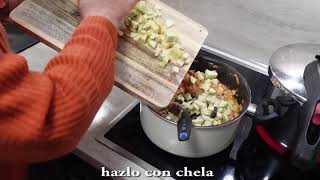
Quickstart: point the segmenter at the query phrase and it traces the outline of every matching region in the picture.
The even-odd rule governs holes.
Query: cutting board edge
[[[54,45],[56,44],[50,42],[50,41],[46,39],[41,37],[42,36],[37,33],[32,31],[20,23],[18,22],[20,21],[18,17],[17,19],[15,16],[15,11],[13,10],[10,14],[9,16],[12,21],[10,22],[12,23],[17,27],[23,31],[24,32],[28,33],[28,35],[29,35],[43,43],[53,49],[57,51],[61,51],[62,47],[61,49],[58,45]]]
[[[125,92],[138,99],[139,99],[140,102],[142,102],[147,105],[153,107],[160,109],[165,108],[169,105],[171,101],[174,96],[174,93],[173,95],[168,102],[162,104],[158,102],[153,100],[150,98],[141,97],[136,91],[131,90],[129,89],[134,87],[128,87],[119,82],[117,81],[119,80],[115,80],[115,86],[116,86]]]

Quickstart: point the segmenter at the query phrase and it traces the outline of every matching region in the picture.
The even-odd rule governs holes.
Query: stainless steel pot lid
[[[282,47],[275,52],[272,56],[270,60],[269,73],[271,80],[274,85],[282,90],[287,93],[293,95],[295,98],[303,103],[307,100],[307,96],[304,84],[303,78],[305,67],[310,63],[316,59],[315,56],[320,53],[320,44],[304,44],[294,44]]]

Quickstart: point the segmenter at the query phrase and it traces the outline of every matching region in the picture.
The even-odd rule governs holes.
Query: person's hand
[[[79,3],[80,13],[83,18],[90,16],[101,16],[106,18],[111,21],[116,28],[118,28],[120,24],[121,21],[126,17],[129,12],[138,1],[139,0],[79,0]]]

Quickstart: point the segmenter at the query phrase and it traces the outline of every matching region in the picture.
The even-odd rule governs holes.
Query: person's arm
[[[1,151],[0,156],[1,161],[25,162],[34,162],[52,159],[72,150],[76,145],[81,137],[89,126],[95,114],[103,101],[112,88],[114,71],[114,60],[117,34],[116,30],[110,22],[101,17],[90,17],[84,20],[62,52],[49,63],[44,73],[40,74],[30,72],[28,68],[26,60],[21,56],[12,54],[1,54],[0,59],[0,146]]]
[[[107,95],[111,91],[114,79],[114,65],[115,51],[117,43],[117,32],[115,18],[108,18],[110,21],[102,17],[86,17],[77,29],[61,53],[50,62],[43,73],[33,73],[29,71],[26,60],[22,56],[6,53],[0,54],[0,160],[6,162],[12,162],[29,163],[49,160],[60,156],[73,150],[89,126],[96,113]],[[136,1],[132,0],[112,1],[114,0],[81,0],[85,2],[91,2],[96,1],[98,8],[105,7],[100,5],[117,4],[123,8],[123,4],[128,3],[124,11],[128,11],[132,7]]]

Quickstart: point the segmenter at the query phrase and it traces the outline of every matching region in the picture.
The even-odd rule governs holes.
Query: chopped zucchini
[[[212,125],[212,122],[208,121],[205,121],[202,126],[207,127]]]
[[[165,38],[166,36],[166,41],[171,42],[177,42],[178,39],[176,33],[172,32],[167,32]]]
[[[214,79],[218,77],[218,75],[217,71],[213,70],[214,71],[206,70],[205,73],[205,78],[208,79]]]
[[[161,52],[162,52],[161,48],[156,48],[154,55],[156,57],[160,56]]]
[[[227,101],[221,101],[220,106],[222,108],[227,108],[229,105]]]
[[[205,108],[203,109],[201,109],[201,114],[203,115],[210,116],[211,115],[211,111],[209,109]]]
[[[193,103],[192,106],[194,110],[199,111],[200,110],[200,106],[195,103]]]
[[[210,88],[209,91],[211,94],[215,94],[216,92],[217,91],[213,88]]]
[[[221,125],[222,124],[221,120],[216,120],[215,123],[216,121],[216,125]]]
[[[189,109],[191,112],[193,110],[193,106],[190,104],[192,103],[184,102],[182,104],[183,107]]]
[[[232,90],[231,93],[232,91],[232,95],[236,95],[237,94],[237,90]]]
[[[219,82],[219,80],[217,79],[212,79],[211,82],[213,85],[217,85]]]
[[[197,80],[197,79],[192,76],[190,76],[190,80],[192,84],[195,84]]]
[[[176,73],[175,74],[179,73],[180,70],[179,67],[174,66],[173,68],[172,66],[172,73]]]
[[[157,47],[157,42],[150,39],[147,40],[148,45],[154,49]]]
[[[196,73],[197,79],[202,80],[204,80],[204,77],[202,72],[198,71]]]
[[[146,14],[148,10],[147,6],[145,1],[139,1],[136,5],[134,9],[143,13]]]
[[[180,59],[179,59],[175,61],[175,65],[179,67],[182,67],[184,65],[184,61]]]
[[[223,114],[227,116],[228,116],[233,112],[229,109],[227,109]]]
[[[182,103],[185,99],[183,95],[181,94],[179,95],[175,98],[179,101],[182,101]]]
[[[186,93],[184,96],[187,101],[191,100],[192,98],[191,94],[190,93]]]
[[[132,20],[131,23],[131,28],[135,30],[137,30],[140,24],[138,21]]]
[[[169,63],[170,59],[168,57],[164,56],[160,56],[159,58],[160,62],[159,60],[159,65],[162,67],[164,67]]]
[[[169,54],[171,58],[177,60],[181,58],[184,52],[180,49],[175,47],[174,47],[169,50]]]
[[[209,82],[205,81],[205,82],[201,84],[200,88],[206,91],[208,91],[210,89],[211,85]]]
[[[189,58],[189,54],[187,53],[185,53],[182,55],[182,59],[185,60]]]

